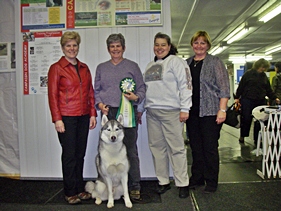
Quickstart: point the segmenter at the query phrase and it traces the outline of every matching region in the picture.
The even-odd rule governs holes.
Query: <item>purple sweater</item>
[[[112,107],[119,107],[121,97],[120,82],[122,80],[125,78],[133,78],[136,83],[136,85],[134,93],[139,97],[137,102],[134,102],[134,105],[141,103],[145,96],[145,86],[142,73],[137,63],[127,59],[125,59],[117,65],[112,64],[110,61],[107,61],[98,65],[96,71],[94,87],[96,108],[99,102],[108,105]]]

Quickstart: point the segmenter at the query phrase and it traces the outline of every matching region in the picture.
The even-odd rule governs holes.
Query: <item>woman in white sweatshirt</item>
[[[184,122],[189,118],[189,110],[191,106],[192,85],[190,71],[188,66],[185,61],[175,55],[177,52],[176,48],[172,45],[168,35],[161,33],[156,33],[154,40],[154,48],[155,58],[147,66],[144,75],[144,80],[147,88],[144,106],[146,110],[147,126],[148,132],[149,146],[153,156],[155,171],[159,184],[157,192],[161,194],[170,189],[169,170],[169,162],[173,170],[175,183],[179,190],[179,198],[185,198],[189,196],[188,187],[189,182],[187,170],[187,162],[186,151],[182,134]]]

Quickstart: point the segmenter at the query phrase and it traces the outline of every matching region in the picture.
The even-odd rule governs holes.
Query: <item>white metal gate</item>
[[[265,177],[270,178],[274,178],[278,177],[281,178],[280,160],[281,148],[281,136],[280,132],[281,122],[281,112],[280,108],[266,107],[264,112],[269,114],[269,117],[267,123],[260,120],[261,128],[259,135],[257,147],[257,152],[262,142],[263,159],[262,157],[262,170],[257,170],[257,174],[265,180]]]

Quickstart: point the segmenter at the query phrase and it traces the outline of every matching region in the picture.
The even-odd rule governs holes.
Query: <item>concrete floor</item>
[[[275,178],[262,178],[257,174],[262,168],[262,156],[257,156],[251,153],[254,148],[254,143],[251,137],[253,137],[251,133],[249,138],[245,138],[245,144],[239,144],[238,140],[239,134],[239,130],[225,125],[223,125],[219,142],[220,165],[219,182],[218,191],[212,194],[204,194],[203,187],[195,190],[190,190],[190,197],[181,200],[178,196],[178,190],[173,184],[171,190],[160,196],[160,200],[144,204],[134,203],[131,210],[156,211],[175,211],[179,210],[214,211],[226,210],[229,211],[235,211],[239,210],[248,211],[280,210],[281,206],[280,197],[281,199],[281,180],[279,176]],[[16,195],[14,189],[7,189],[6,185],[1,183],[1,187],[5,187],[5,192],[0,194],[10,194],[13,198],[13,202],[3,202],[0,195],[0,210],[11,211],[25,211],[50,210],[54,211],[63,210],[93,210],[97,211],[102,210],[108,210],[105,201],[99,206],[95,205],[93,201],[77,206],[71,206],[66,204],[63,199],[57,203],[49,203],[55,195],[43,203],[42,202],[43,193],[38,193],[36,187],[29,187],[29,191],[34,195],[38,194],[38,201],[31,203],[24,203],[23,200],[28,200],[28,196],[25,196],[25,189],[22,187],[17,187],[23,191]],[[122,201],[114,205],[111,210],[127,210]],[[189,144],[187,145],[187,153],[189,165],[189,173],[192,160]],[[45,191],[51,191],[55,192],[52,183]]]

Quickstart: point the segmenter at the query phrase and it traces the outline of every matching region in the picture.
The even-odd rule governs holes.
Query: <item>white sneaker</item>
[[[262,149],[256,150],[258,149],[255,149],[251,151],[251,154],[259,156],[264,154],[263,153]],[[258,152],[257,153],[257,151],[258,151]]]

